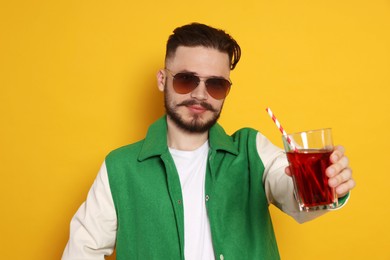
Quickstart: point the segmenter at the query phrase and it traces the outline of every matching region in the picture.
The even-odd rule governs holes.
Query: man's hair
[[[224,53],[228,54],[230,65],[230,69],[233,70],[240,59],[241,53],[240,47],[236,41],[228,34],[223,30],[214,28],[204,24],[196,23],[192,23],[175,29],[168,39],[166,47],[166,54],[165,59],[172,58],[175,54],[176,51],[179,46],[190,47],[197,47],[201,46],[203,47],[212,48]]]

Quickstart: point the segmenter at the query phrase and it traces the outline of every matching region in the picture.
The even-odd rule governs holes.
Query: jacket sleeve
[[[107,255],[112,255],[115,245],[117,225],[116,213],[109,185],[106,167],[104,162],[89,192],[86,200],[80,207],[72,219],[70,225],[70,237],[63,254],[62,258],[63,260],[88,259],[103,259]]]
[[[281,210],[294,218],[297,222],[301,223],[309,221],[326,213],[326,210],[322,210],[311,212],[301,212],[298,207],[298,204],[295,199],[292,178],[285,174],[285,168],[289,165],[284,151],[270,142],[265,136],[260,133],[257,134],[256,142],[257,150],[265,168],[263,176],[263,184],[265,188],[267,199],[270,204],[273,204]]]

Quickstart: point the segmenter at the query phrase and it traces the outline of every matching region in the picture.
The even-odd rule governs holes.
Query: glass
[[[291,170],[295,194],[297,200],[301,211],[312,211],[322,209],[333,209],[338,207],[338,199],[334,188],[329,187],[328,182],[328,178],[324,172],[330,164],[330,156],[333,151],[332,133],[330,128],[314,130],[288,134],[293,145],[288,143],[286,136],[283,136],[283,142]]]
[[[181,94],[187,94],[193,91],[200,83],[202,81],[200,77],[190,72],[180,72],[174,75],[170,70],[166,69],[173,78],[173,87],[176,93]],[[228,94],[230,90],[231,85],[232,85],[231,81],[221,77],[211,77],[204,80],[207,92],[214,98],[219,100],[225,98]]]

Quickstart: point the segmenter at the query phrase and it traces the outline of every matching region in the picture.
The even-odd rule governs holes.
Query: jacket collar
[[[167,125],[166,114],[149,127],[147,134],[140,152],[138,158],[139,161],[142,161],[151,157],[159,156],[169,151],[167,144]],[[237,155],[238,151],[233,142],[232,137],[227,135],[222,127],[217,123],[209,129],[209,142],[211,150],[221,150]]]

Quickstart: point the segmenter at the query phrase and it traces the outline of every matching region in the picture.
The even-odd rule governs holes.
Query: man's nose
[[[191,93],[191,97],[200,100],[206,100],[208,98],[208,94],[205,83],[202,79],[199,83],[199,84]]]

